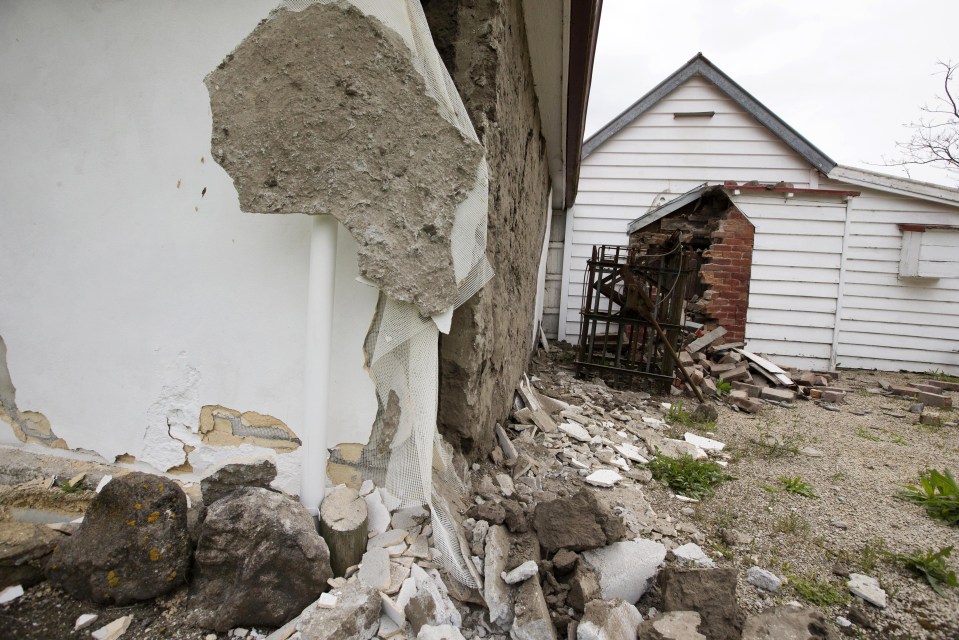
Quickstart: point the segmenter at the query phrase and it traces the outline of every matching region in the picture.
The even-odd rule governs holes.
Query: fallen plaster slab
[[[476,183],[484,149],[463,135],[427,90],[423,76],[412,65],[412,52],[402,36],[346,3],[316,4],[298,12],[280,8],[263,21],[206,79],[213,114],[212,147],[214,159],[232,176],[244,212],[331,214],[345,225],[358,243],[360,273],[394,299],[415,304],[426,315],[438,314],[452,307],[458,295],[452,255],[452,231],[456,209]]]

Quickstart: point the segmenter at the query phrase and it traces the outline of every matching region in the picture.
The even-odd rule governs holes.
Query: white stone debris
[[[379,488],[373,490],[368,494],[363,497],[367,505],[368,519],[368,532],[379,534],[386,532],[389,527],[390,523],[390,513],[384,503]]]
[[[100,493],[105,486],[113,479],[113,475],[104,475],[96,486],[95,491],[96,493]]]
[[[563,423],[559,425],[559,430],[566,434],[570,437],[580,442],[591,442],[592,437],[584,427],[576,423],[569,422],[567,423]]]
[[[10,602],[20,597],[25,593],[21,585],[14,585],[4,588],[0,593],[0,604]]]
[[[457,627],[450,625],[423,625],[416,637],[416,640],[466,640]]]
[[[371,547],[364,553],[358,573],[358,577],[361,582],[366,585],[379,590],[384,590],[389,589],[391,581],[390,557],[388,551],[381,547]]]
[[[360,496],[364,497],[368,495],[372,492],[375,487],[374,483],[370,480],[364,480],[359,489],[358,492]]]
[[[870,576],[857,573],[850,573],[847,586],[852,594],[879,608],[886,608],[887,604],[887,594],[880,586],[879,581]]]
[[[534,560],[529,560],[518,566],[509,572],[503,572],[502,577],[506,584],[514,585],[526,580],[531,577],[538,574],[538,565]]]
[[[81,614],[75,622],[74,630],[76,631],[87,627],[94,623],[99,617],[97,614]]]
[[[401,628],[406,625],[406,620],[404,610],[398,606],[394,600],[384,593],[380,592],[381,603],[382,609],[382,613]]]
[[[696,446],[705,451],[722,451],[726,445],[719,441],[701,436],[687,431],[684,435],[684,440]]]
[[[337,603],[337,598],[329,592],[326,592],[321,594],[319,598],[316,602],[316,605],[321,608],[334,608]]]
[[[646,464],[650,461],[642,455],[642,451],[635,445],[628,443],[624,443],[613,446],[615,450],[626,459],[641,464]]]
[[[121,637],[129,627],[133,619],[133,615],[128,615],[117,619],[106,625],[92,632],[91,635],[97,640],[115,640]]]
[[[782,580],[774,574],[757,566],[752,566],[747,572],[746,578],[749,583],[758,588],[771,593],[778,593]]]
[[[498,473],[496,477],[497,482],[504,497],[511,497],[515,492],[515,487],[512,479],[508,474],[502,473]]]
[[[645,539],[638,538],[634,540],[618,542],[608,546],[583,552],[582,559],[596,574],[600,587],[601,594],[604,599],[618,598],[634,604],[645,593],[666,557],[666,547],[661,543]]]
[[[698,545],[694,543],[688,543],[672,550],[674,557],[681,562],[693,564],[708,568],[716,568],[715,562],[707,556],[703,549]]]
[[[605,601],[601,600],[593,600],[585,606],[585,613],[577,628],[576,635],[576,640],[618,640],[628,638],[635,638],[637,626],[642,622],[642,616],[634,605],[620,600]]]
[[[589,484],[596,486],[609,488],[614,486],[617,483],[622,480],[622,476],[618,473],[610,469],[600,469],[587,476],[584,480]]]

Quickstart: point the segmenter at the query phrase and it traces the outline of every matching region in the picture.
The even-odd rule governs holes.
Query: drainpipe
[[[327,458],[326,443],[330,373],[330,354],[331,350],[337,238],[337,222],[331,215],[314,215],[312,223],[310,250],[304,388],[304,416],[301,452],[301,480],[300,501],[315,518],[318,514],[318,507],[324,496]]]

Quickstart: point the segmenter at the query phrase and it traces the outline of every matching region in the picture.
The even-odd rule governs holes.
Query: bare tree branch
[[[943,75],[943,84],[944,96],[936,96],[934,106],[924,105],[920,109],[925,116],[904,126],[912,128],[912,136],[908,141],[897,143],[901,156],[891,161],[884,161],[885,166],[933,165],[959,171],[959,101],[959,87],[956,83],[956,75],[959,63],[938,61],[937,65]]]

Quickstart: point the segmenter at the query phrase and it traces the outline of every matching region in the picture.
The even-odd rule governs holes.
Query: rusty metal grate
[[[636,247],[617,245],[598,245],[593,247],[584,282],[580,342],[576,361],[578,374],[590,369],[643,376],[666,382],[672,380],[673,360],[654,328],[652,318],[656,320],[675,350],[679,348],[684,328],[684,310],[686,283],[694,264],[692,253],[677,240],[672,240],[659,255],[641,255]]]

